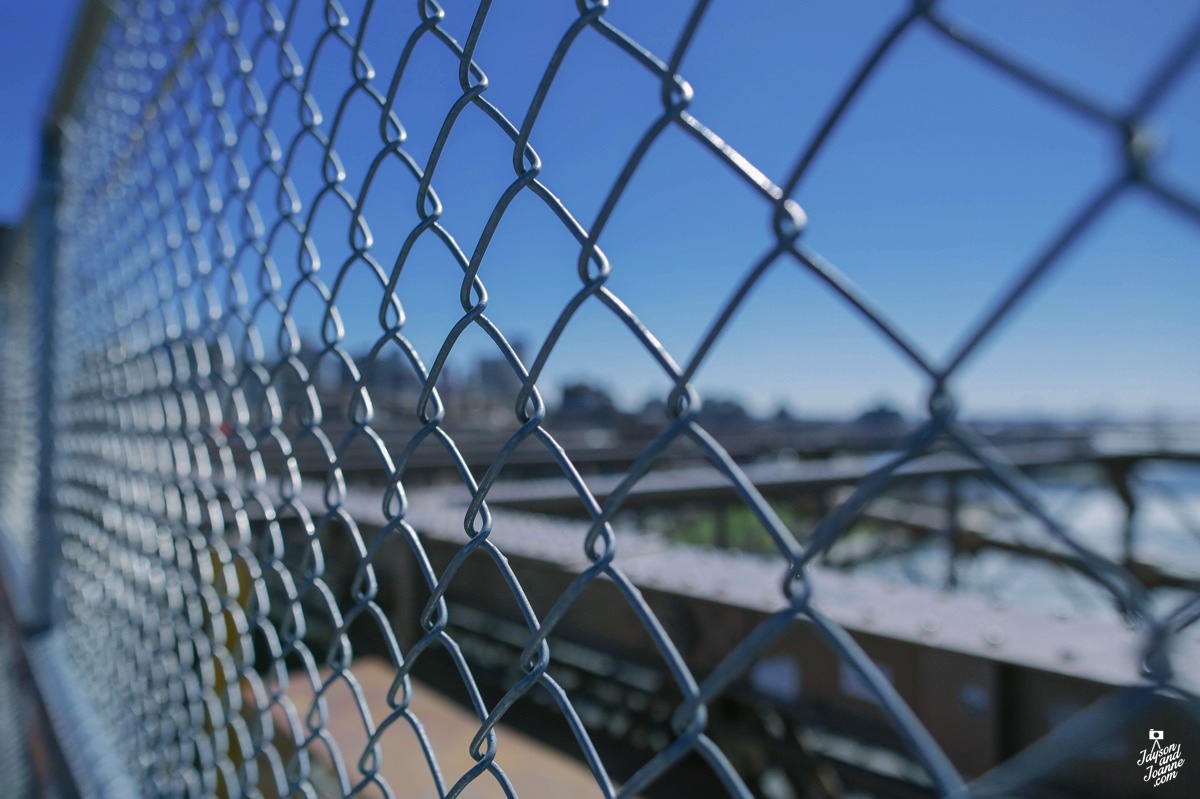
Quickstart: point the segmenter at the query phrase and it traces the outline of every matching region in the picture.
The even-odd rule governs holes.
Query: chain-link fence
[[[36,506],[37,472],[28,468],[39,460],[36,432],[36,350],[29,345],[34,339],[33,309],[27,298],[32,295],[33,247],[28,227],[6,231],[3,280],[0,284],[4,333],[2,372],[5,376],[2,385],[5,414],[0,422],[3,426],[4,454],[0,460],[0,484],[3,492],[0,504],[4,528],[9,539],[25,558],[31,557],[34,545],[34,513]]]
[[[1197,724],[1187,635],[1200,610],[1194,576],[1164,603],[1119,559],[1096,551],[1070,521],[1050,513],[1020,461],[959,419],[954,383],[966,364],[1122,198],[1135,193],[1196,232],[1200,203],[1158,170],[1145,122],[1200,63],[1200,24],[1179,32],[1131,103],[1111,109],[959,28],[931,1],[907,4],[860,61],[792,164],[769,175],[693,114],[686,64],[710,3],[687,8],[676,30],[634,33],[615,23],[607,2],[520,10],[540,17],[504,47],[539,55],[523,93],[509,93],[480,52],[502,7],[246,0],[116,0],[88,11],[98,44],[79,83],[57,109],[62,148],[51,198],[55,323],[42,330],[30,305],[37,225],[19,234],[3,266],[3,405],[0,524],[26,560],[36,557],[39,453],[54,442],[53,474],[41,472],[62,549],[54,578],[71,665],[122,763],[146,796],[409,796],[418,782],[430,796],[559,795],[515,778],[510,758],[534,758],[506,724],[533,730],[573,756],[598,796],[1018,795],[1083,790],[1057,776],[1140,724],[1149,708],[1168,707],[1178,735]],[[892,51],[915,35],[1121,143],[1105,177],[942,360],[932,356],[807,240],[801,185]],[[816,563],[887,490],[922,470],[932,452],[991,485],[1038,527],[1047,548],[1106,595],[1137,638],[1104,666],[1122,673],[1099,701],[1028,747],[1008,724],[994,763],[959,755],[985,744],[945,734],[857,631],[852,636]],[[884,455],[832,483],[852,487],[808,522],[781,517],[778,495],[706,418],[696,381],[757,285],[779,270],[802,270],[838,298],[921,379],[928,409]],[[683,142],[756,196],[765,232],[689,356],[671,351],[616,289],[623,264],[604,249],[649,151]],[[653,361],[663,412],[601,479],[569,420],[558,423],[540,388],[557,352],[601,316],[608,335]],[[619,70],[636,70],[655,109],[592,198],[555,184],[555,141],[539,120],[582,52],[603,52],[589,88]],[[655,538],[621,528],[621,516],[646,489],[681,492],[661,468],[681,449],[707,466],[704,497],[723,492],[749,518],[772,555],[753,560],[676,550],[654,562]],[[862,704],[869,734],[850,735],[821,714],[821,671],[792,672],[772,654],[800,639]],[[468,764],[457,766],[419,704],[434,683],[469,708]],[[498,506],[525,473],[573,507],[574,521]],[[773,685],[793,715],[749,701],[761,748],[737,740],[746,719],[729,715],[748,682]],[[669,602],[690,592],[695,600],[757,611],[713,632],[717,610],[680,623]],[[537,213],[545,238],[504,239],[511,218]],[[519,321],[550,306],[547,331],[527,352]],[[636,702],[659,715],[637,743],[623,719]],[[944,700],[983,708],[1004,701],[980,688]],[[588,679],[624,686],[602,713]],[[491,282],[512,288],[513,305],[489,310]],[[468,382],[449,366],[466,357],[486,362]],[[1164,792],[1197,784],[1188,763]],[[597,618],[590,637],[571,639],[581,616]],[[46,415],[39,423],[38,382],[44,352]],[[982,635],[1000,660],[1003,635],[988,627]],[[609,668],[613,652],[639,654]],[[668,574],[689,569],[690,588]]]

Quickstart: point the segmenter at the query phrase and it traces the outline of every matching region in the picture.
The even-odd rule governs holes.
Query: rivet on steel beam
[[[989,625],[985,630],[983,636],[985,641],[989,646],[998,647],[1004,643],[1006,639],[1006,634],[1003,629],[996,625]]]
[[[968,682],[962,685],[959,693],[960,701],[967,710],[974,715],[984,715],[991,707],[991,695],[987,688],[976,682]]]

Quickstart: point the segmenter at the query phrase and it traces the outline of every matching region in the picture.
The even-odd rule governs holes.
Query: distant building
[[[470,388],[475,400],[484,406],[495,406],[507,408],[513,405],[520,390],[522,383],[517,371],[501,353],[496,355],[481,357],[475,365],[475,378]],[[517,340],[510,342],[517,359],[527,364],[524,342]]]
[[[610,395],[603,389],[584,382],[576,382],[563,386],[559,409],[559,413],[562,417],[584,420],[597,423],[608,423],[614,420],[617,415],[617,409]]]
[[[521,386],[521,381],[511,365],[501,356],[480,359],[476,367],[477,379],[476,390],[485,401],[508,405],[513,403]]]
[[[887,431],[899,429],[905,427],[905,420],[902,414],[893,407],[885,403],[880,403],[858,416],[854,421],[854,425],[859,427],[866,428],[876,431]]]
[[[700,421],[704,424],[715,427],[744,426],[751,421],[751,416],[738,401],[730,399],[719,399],[715,398],[705,400],[699,414]]]

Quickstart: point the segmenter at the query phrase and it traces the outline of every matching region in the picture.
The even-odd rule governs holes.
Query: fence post
[[[56,125],[50,124],[43,129],[37,190],[35,198],[34,315],[36,326],[38,364],[37,368],[36,423],[38,446],[38,483],[36,513],[37,551],[30,592],[32,596],[28,626],[33,631],[51,628],[58,616],[55,584],[60,556],[61,542],[54,511],[56,489],[54,467],[56,436],[55,412],[57,407],[56,384],[57,233],[56,224],[60,187],[61,134]]]

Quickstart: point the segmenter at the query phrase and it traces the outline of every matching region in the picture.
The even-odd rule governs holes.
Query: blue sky
[[[1114,134],[1029,91],[924,28],[906,33],[841,124],[794,195],[809,216],[804,241],[848,275],[936,362],[945,358],[999,294],[1121,164]],[[1132,191],[1113,205],[954,383],[967,414],[1196,414],[1200,397],[1200,227]],[[729,292],[772,242],[769,206],[692,138],[668,128],[641,164],[600,239],[613,271],[608,283],[681,363],[689,358]],[[689,111],[778,183],[782,181],[872,41],[907,7],[905,3],[741,2],[714,1],[680,70],[696,92]],[[797,413],[845,414],[885,398],[911,410],[923,403],[926,381],[846,305],[793,262],[779,262],[756,287],[696,377],[702,395],[739,397],[761,411],[785,404]],[[984,38],[1110,109],[1129,105],[1164,54],[1200,13],[1196,2],[946,3],[946,12],[983,32]],[[584,31],[566,57],[531,138],[545,166],[540,179],[589,227],[618,171],[661,109],[658,85],[648,72],[593,31]],[[480,274],[490,294],[488,316],[533,354],[578,283],[578,246],[539,200],[526,193],[513,202],[489,247]],[[29,194],[37,119],[51,89],[72,3],[6,4],[0,14],[6,171],[0,213],[12,219]],[[490,79],[487,98],[519,125],[557,41],[575,17],[573,2],[496,1],[480,40],[476,58]],[[511,142],[478,109],[468,108],[455,126],[433,182],[445,207],[444,223],[469,255],[493,205],[513,178]],[[667,394],[669,383],[626,330],[597,302],[584,304],[549,360],[542,385],[552,397],[561,382],[582,377],[604,385],[629,404]],[[428,363],[460,312],[457,301],[461,273],[442,248],[425,235],[403,268],[397,289],[410,318],[405,328]],[[419,43],[396,98],[409,152],[421,164],[459,91],[450,54],[429,40]],[[1193,65],[1152,118],[1163,152],[1156,169],[1192,197],[1200,197],[1200,65]],[[390,271],[405,236],[416,224],[414,180],[394,162],[384,165],[362,204],[379,262]],[[691,2],[613,3],[605,18],[662,58],[669,56]],[[379,144],[377,110],[359,96],[348,104],[334,145],[348,172],[344,186],[356,197]],[[342,294],[348,348],[361,351],[377,337],[381,288],[361,263],[350,265]],[[384,92],[415,16],[414,3],[378,4],[364,43]],[[314,216],[313,231],[328,284],[348,257],[349,212],[325,202]],[[332,46],[314,64],[314,93],[329,123],[352,74],[345,50]],[[306,201],[321,184],[315,144],[301,144],[292,176]],[[461,370],[492,347],[480,330],[468,330],[450,362]],[[474,4],[447,2],[446,28],[463,41]],[[296,242],[281,238],[275,253],[285,278],[296,273]],[[302,326],[319,326],[316,302],[301,295],[295,307]],[[303,55],[316,28],[301,25],[294,36]],[[276,126],[286,141],[296,117],[279,112]],[[300,14],[319,15],[319,3],[305,2]],[[256,197],[267,206],[273,196],[264,184]],[[360,3],[345,3],[354,28]],[[265,62],[255,72],[270,77],[275,64]]]
[[[10,222],[20,217],[29,198],[36,170],[40,123],[55,85],[63,51],[66,47],[77,2],[73,0],[48,0],[38,3],[0,2],[0,157],[5,177],[0,183],[0,220]]]

